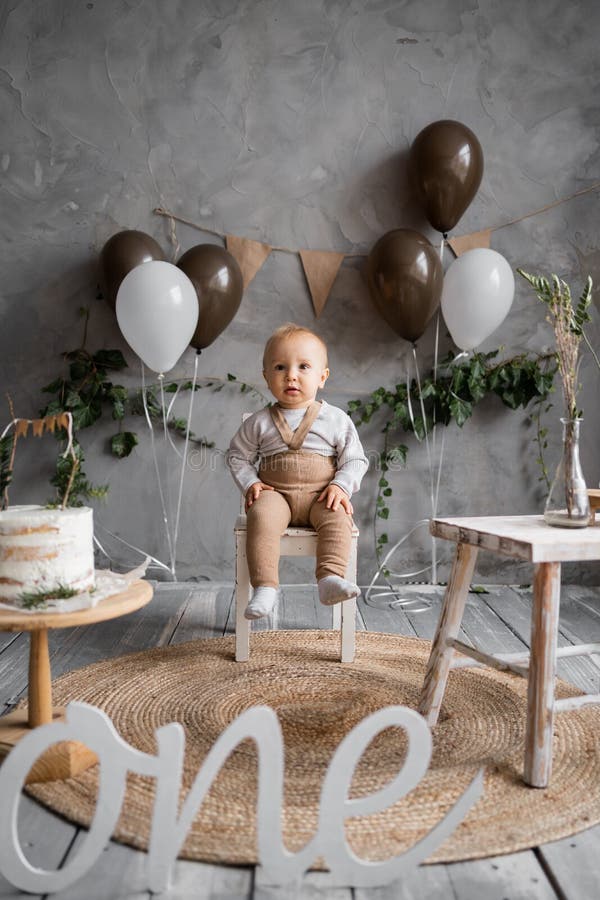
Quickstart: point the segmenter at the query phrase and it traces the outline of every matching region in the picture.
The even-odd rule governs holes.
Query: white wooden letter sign
[[[69,886],[88,871],[101,854],[116,825],[124,795],[128,770],[157,779],[148,853],[148,889],[156,893],[168,888],[170,870],[206,792],[232,750],[245,738],[252,738],[258,747],[259,779],[257,810],[258,849],[265,880],[281,885],[298,879],[320,855],[325,859],[337,883],[363,887],[386,884],[430,855],[456,827],[484,789],[481,771],[439,824],[407,852],[380,862],[364,861],[355,855],[345,840],[344,819],[375,813],[390,806],[415,788],[427,770],[431,755],[431,734],[421,715],[403,706],[387,706],[364,719],[344,738],[334,755],[322,784],[318,826],[314,837],[297,853],[289,853],[284,844],[281,828],[284,764],[282,733],[277,716],[271,708],[258,706],[245,711],[220,735],[204,761],[178,815],[177,810],[183,765],[185,738],[182,726],[174,722],[156,730],[157,755],[139,752],[120,737],[106,713],[86,703],[70,703],[66,710],[66,721],[37,727],[13,749],[0,768],[0,871],[16,887],[37,894],[53,893]],[[53,743],[67,740],[81,741],[97,754],[99,761],[99,792],[92,825],[76,855],[63,869],[50,871],[33,867],[23,853],[17,830],[18,805],[24,781],[35,760]],[[366,797],[350,799],[348,795],[355,768],[367,746],[380,731],[391,726],[403,728],[409,737],[408,750],[401,770],[387,786]]]

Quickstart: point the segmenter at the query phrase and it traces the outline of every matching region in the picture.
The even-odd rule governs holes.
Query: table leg
[[[38,629],[30,633],[29,677],[28,692],[28,710],[19,709],[0,718],[0,757],[10,752],[31,729],[41,725],[64,720],[64,709],[60,708],[53,709],[52,702],[51,674],[48,647],[48,629]],[[84,745],[75,741],[62,741],[49,747],[34,764],[26,779],[26,784],[71,778],[98,762],[96,755]]]
[[[524,781],[534,787],[546,787],[550,779],[552,763],[552,747],[557,635],[559,615],[561,572],[561,564],[557,562],[539,564],[535,566],[532,613],[530,663],[529,667]]]
[[[430,654],[423,686],[417,710],[425,717],[428,725],[433,726],[437,722],[454,650],[447,642],[457,637],[460,627],[467,595],[477,556],[478,548],[467,544],[458,543],[449,582],[445,593],[442,611]]]
[[[28,701],[28,721],[29,727],[33,728],[52,721],[53,715],[51,685],[51,675],[48,645],[48,634],[47,629],[41,629],[31,632],[30,639],[29,672]]]

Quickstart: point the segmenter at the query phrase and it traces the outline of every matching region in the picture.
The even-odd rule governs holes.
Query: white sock
[[[244,613],[245,618],[251,620],[263,617],[271,613],[276,603],[278,592],[277,588],[266,586],[260,586],[254,589],[253,595]]]
[[[328,606],[336,604],[352,598],[356,598],[360,596],[361,592],[358,586],[336,575],[328,575],[318,581],[319,598],[321,603]]]

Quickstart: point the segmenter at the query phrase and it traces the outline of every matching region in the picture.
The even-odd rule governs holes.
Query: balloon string
[[[161,505],[163,522],[168,546],[170,552],[171,546],[171,542],[170,531],[167,514],[164,495],[161,481],[155,442],[153,426],[147,403],[145,376],[145,368],[143,363],[141,363],[142,387],[142,398],[146,420],[149,428],[153,460],[157,481]],[[168,570],[174,575],[172,568]]]
[[[170,436],[168,432],[167,410],[164,389],[164,374],[159,372],[158,377],[160,388],[161,407],[163,422],[163,435],[165,443],[165,448],[170,443]],[[171,571],[176,581],[175,564],[175,550],[170,529],[168,529],[167,534]],[[169,476],[169,467],[165,463],[165,468],[167,491],[167,511],[172,512],[171,496]]]
[[[180,391],[181,385],[179,384],[176,389],[167,411],[167,424],[170,419],[173,407],[176,400]],[[170,435],[170,433],[168,430],[168,437],[171,447],[177,456],[181,459],[181,454]]]
[[[386,606],[393,608],[408,608],[410,612],[422,612],[430,608],[430,604],[422,598],[418,600],[408,597],[401,597],[398,591],[389,581],[390,577],[412,578],[426,573],[432,569],[430,565],[411,572],[398,572],[387,569],[387,576],[386,580],[387,590],[382,586],[377,586],[376,582],[385,568],[388,561],[397,550],[420,528],[429,524],[429,519],[421,519],[412,528],[389,549],[368,586],[365,592],[365,602],[372,606],[377,605],[372,598],[378,599],[388,597],[395,597],[392,602],[387,601]],[[416,603],[421,605],[415,608]]]
[[[188,410],[188,417],[181,470],[178,497],[176,515],[174,529],[174,550],[176,553],[178,537],[180,516],[184,478],[187,461],[187,453],[190,431],[190,424],[192,416],[193,406],[198,369],[198,361],[199,355],[197,352],[194,357],[194,370]]]
[[[434,516],[435,504],[433,463],[432,452],[429,437],[429,432],[427,426],[425,408],[423,398],[415,344],[412,345],[413,354],[417,385],[419,393],[419,397],[425,440],[428,464],[430,488],[430,496],[432,513]],[[435,543],[432,539],[432,573],[433,583],[437,583],[437,562],[435,548]]]
[[[444,451],[445,435],[444,431],[442,438],[438,463],[437,479],[434,489],[433,482],[433,468],[431,474],[433,497],[431,514],[434,519],[437,514]],[[437,380],[439,353],[440,313],[439,308],[436,314],[433,374],[433,384],[437,386]],[[432,416],[432,455],[435,462],[437,444],[437,425],[435,395]],[[433,583],[437,585],[437,545],[435,537],[431,536],[432,576]],[[439,253],[441,266],[443,271],[444,251],[448,235],[443,233],[440,243]]]
[[[420,443],[422,440],[416,427],[413,410],[411,396],[411,383],[410,372],[407,366],[406,384],[407,382],[407,406],[411,424],[416,440]]]
[[[132,550],[139,553],[153,562],[155,567],[170,571],[168,566],[164,563],[150,554],[125,540],[112,532],[95,517],[94,522],[95,529],[99,526],[111,537],[123,544]],[[94,533],[94,542],[101,552],[109,561],[112,565],[113,560],[110,555],[105,549],[98,538]]]

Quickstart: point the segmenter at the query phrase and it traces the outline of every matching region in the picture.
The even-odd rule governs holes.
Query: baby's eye
[[[282,371],[284,368],[285,367],[281,364],[276,364],[275,367],[274,367],[276,371]]]
[[[307,363],[302,363],[300,366],[301,369],[310,369],[310,365]]]

